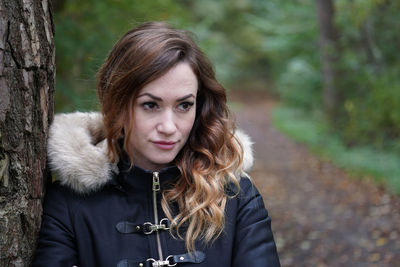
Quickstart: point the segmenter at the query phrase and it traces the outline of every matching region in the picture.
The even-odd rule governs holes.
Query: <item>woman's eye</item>
[[[141,105],[143,106],[145,110],[155,110],[159,107],[158,106],[156,102],[146,102]]]
[[[194,104],[194,102],[183,102],[179,104],[178,109],[181,111],[186,111],[190,110],[190,109]]]

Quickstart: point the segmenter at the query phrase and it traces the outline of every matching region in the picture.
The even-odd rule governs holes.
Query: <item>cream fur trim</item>
[[[242,170],[246,172],[250,170],[254,163],[253,148],[252,150],[253,143],[248,135],[238,128],[235,132],[235,136],[241,144],[243,151],[243,155]]]
[[[107,148],[106,139],[97,144],[93,144],[94,140],[91,134],[104,128],[101,114],[97,112],[84,113],[80,112],[74,113],[56,115],[49,131],[48,150],[48,159],[51,170],[55,172],[57,180],[79,193],[85,193],[97,190],[109,181],[112,177],[112,171],[118,172],[118,168],[115,164],[111,164],[107,155]],[[240,130],[236,130],[235,135],[241,144],[244,152],[244,157],[242,167],[240,171],[248,171],[254,163],[251,138]]]

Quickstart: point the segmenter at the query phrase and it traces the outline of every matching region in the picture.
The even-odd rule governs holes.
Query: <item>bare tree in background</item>
[[[49,124],[53,116],[53,99],[55,75],[55,59],[53,38],[54,28],[49,0],[0,0],[0,266],[25,266],[29,265],[35,245],[37,235],[40,225],[45,178],[48,173],[46,169],[46,142]]]
[[[339,75],[339,55],[338,34],[334,22],[334,5],[333,0],[316,0],[316,8],[318,21],[320,32],[320,46],[322,66],[323,82],[323,104],[325,111],[329,118],[333,121],[338,112],[341,101],[341,97],[340,88],[338,83]]]

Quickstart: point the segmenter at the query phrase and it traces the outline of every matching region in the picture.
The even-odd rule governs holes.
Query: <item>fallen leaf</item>
[[[382,237],[378,238],[376,241],[376,245],[378,246],[382,246],[386,244],[388,240],[386,238]]]
[[[378,253],[373,253],[369,255],[368,260],[371,262],[376,262],[380,260],[380,254]]]

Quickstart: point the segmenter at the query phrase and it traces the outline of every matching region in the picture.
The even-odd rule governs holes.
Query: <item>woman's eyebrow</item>
[[[191,97],[195,98],[196,97],[192,94],[189,94],[183,97],[178,99],[177,102],[182,101],[186,99]]]
[[[161,98],[154,95],[150,93],[146,93],[148,92],[144,93],[138,96],[137,98],[141,97],[146,95],[153,99],[158,101],[162,101],[162,100]]]
[[[144,93],[138,96],[137,98],[144,96],[148,96],[153,99],[159,101],[163,101],[162,98],[156,96],[150,93],[146,93],[148,92]],[[179,102],[187,99],[191,97],[195,98],[196,97],[192,94],[187,94],[189,95],[186,95],[178,99],[177,98],[177,102]]]

